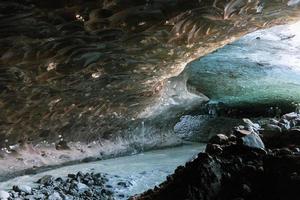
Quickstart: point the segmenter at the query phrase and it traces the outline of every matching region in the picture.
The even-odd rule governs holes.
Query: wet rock
[[[256,132],[260,130],[260,125],[256,123],[253,123],[250,119],[244,118],[243,120],[246,125],[246,129],[252,132],[252,131]]]
[[[252,133],[248,135],[241,138],[242,142],[243,145],[248,146],[254,148],[259,148],[264,149],[265,147],[265,146],[259,135],[253,132]]]
[[[53,183],[53,176],[49,175],[46,175],[44,176],[37,181],[37,183],[44,185],[49,185]]]
[[[32,188],[29,186],[23,185],[19,185],[17,186],[13,186],[13,190],[17,192],[24,192],[26,194],[32,194]]]
[[[229,141],[234,142],[236,142],[237,138],[237,136],[232,134],[229,136]]]
[[[221,144],[226,144],[228,141],[228,137],[226,135],[222,134],[218,134],[214,136],[209,140],[209,143],[223,145]]]
[[[290,129],[288,132],[288,135],[289,133],[291,137],[296,137],[294,138],[300,137],[300,129],[296,128],[292,128],[294,129]]]
[[[68,177],[72,179],[76,179],[76,175],[74,174],[68,174]]]
[[[15,199],[21,198],[22,199],[49,199],[58,200],[62,199],[66,200],[83,199],[100,199],[106,200],[110,199],[114,196],[114,192],[106,187],[108,179],[103,176],[106,176],[99,173],[84,173],[79,171],[78,173],[74,174],[69,174],[66,179],[61,177],[55,178],[50,175],[47,175],[41,178],[37,181],[38,187],[31,189],[31,193],[26,193],[24,187],[18,186],[14,186],[12,191],[9,192],[11,196]],[[121,179],[120,178],[120,182],[128,183]]]
[[[282,119],[291,120],[295,119],[299,117],[299,114],[298,114],[294,112],[290,113],[289,113],[282,116]]]
[[[242,195],[245,196],[249,195],[251,193],[251,189],[247,184],[243,184],[242,187]]]
[[[278,127],[279,126],[282,130],[286,130],[285,131],[290,129],[291,128],[290,123],[289,121],[283,118],[279,121]]]
[[[280,127],[276,125],[271,124],[267,124],[267,125],[263,127],[263,129],[259,131],[263,136],[265,138],[263,139],[268,138],[280,137],[280,136],[282,132],[282,131],[281,127]]]
[[[79,171],[76,175],[75,177],[78,179],[79,178],[84,178],[85,176],[85,174],[83,172]],[[86,174],[87,177],[89,174]]]
[[[223,151],[222,150],[221,146],[217,144],[213,144],[209,143],[210,144],[207,144],[205,151],[205,152],[210,154],[212,155],[219,154]]]
[[[269,124],[274,125],[278,125],[279,123],[279,121],[275,119],[270,119]]]
[[[75,187],[78,192],[79,193],[83,193],[89,190],[89,187],[88,186],[84,184],[79,182],[80,183],[77,183]]]
[[[293,155],[293,153],[290,149],[286,148],[282,148],[278,150],[277,155],[283,156],[292,155]]]
[[[237,128],[234,133],[237,135],[235,136],[242,137],[252,134],[251,133],[251,131]]]

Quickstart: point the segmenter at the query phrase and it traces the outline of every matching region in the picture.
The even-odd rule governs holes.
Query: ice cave
[[[300,0],[0,0],[0,200],[210,200],[294,200],[300,197]]]

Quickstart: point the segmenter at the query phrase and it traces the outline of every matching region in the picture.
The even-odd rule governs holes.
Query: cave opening
[[[16,0],[3,0],[0,4],[0,57],[0,199],[121,199],[160,199],[164,200],[203,199],[237,200],[294,199],[299,187],[300,123],[300,45],[299,0],[191,0],[131,0],[73,0],[56,1]]]

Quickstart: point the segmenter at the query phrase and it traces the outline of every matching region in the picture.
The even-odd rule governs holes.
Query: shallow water
[[[193,143],[187,145],[159,150],[155,150],[139,154],[100,161],[69,166],[64,167],[48,171],[34,175],[28,175],[19,177],[0,183],[0,189],[11,189],[13,185],[19,185],[17,184],[34,186],[34,183],[40,178],[45,175],[51,175],[55,177],[63,177],[70,173],[75,173],[79,171],[85,172],[106,173],[110,175],[111,177],[108,184],[112,185],[117,195],[118,194],[122,194],[129,196],[140,193],[157,185],[164,181],[167,175],[172,174],[179,165],[183,165],[199,153],[199,152],[204,150],[206,144],[197,143]],[[128,180],[132,185],[125,189],[117,186],[118,181]]]

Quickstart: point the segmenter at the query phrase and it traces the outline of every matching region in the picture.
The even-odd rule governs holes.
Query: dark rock
[[[219,154],[223,151],[222,150],[221,146],[217,144],[212,144],[210,143],[206,145],[206,147],[205,152],[213,155],[218,154]]]
[[[24,185],[20,185],[16,186],[13,186],[13,190],[17,192],[21,192],[19,193],[23,192],[25,194],[32,194],[32,188],[28,186]]]
[[[127,188],[131,185],[130,184],[129,182],[120,181],[122,182],[118,182],[117,185],[122,187]]]
[[[283,130],[289,130],[291,128],[290,123],[289,121],[285,119],[281,119],[279,122],[278,126]]]
[[[234,142],[236,142],[237,138],[237,136],[233,135],[232,133],[229,137],[229,141]]]
[[[82,172],[80,171],[76,174],[76,178],[84,178],[85,176],[86,175]]]
[[[260,130],[260,133],[267,137],[270,136],[270,137],[275,136],[281,133],[282,131],[281,127],[277,126],[279,125],[267,124],[268,125],[264,126],[262,130]]]
[[[293,155],[293,153],[290,149],[286,148],[282,148],[281,150],[280,148],[277,154],[281,156],[292,155]]]
[[[214,136],[209,140],[209,143],[214,144],[220,144],[218,145],[226,144],[228,141],[228,137],[226,135],[220,134],[218,134]]]
[[[235,136],[242,137],[252,134],[251,133],[251,131],[242,129],[236,129],[234,133],[237,135]]]
[[[242,187],[242,195],[245,196],[249,195],[251,193],[251,189],[247,184],[243,184]]]
[[[59,150],[70,150],[70,147],[68,146],[66,141],[62,140],[63,141],[59,141],[56,145],[56,149]]]
[[[74,174],[68,174],[68,177],[72,179],[76,179],[76,175]]]
[[[53,178],[54,180],[53,176],[49,175],[46,175],[44,176],[37,181],[37,183],[41,184],[42,185],[51,185],[53,182]]]
[[[294,128],[292,130],[291,128],[288,132],[288,133],[291,137],[300,138],[300,129]]]

